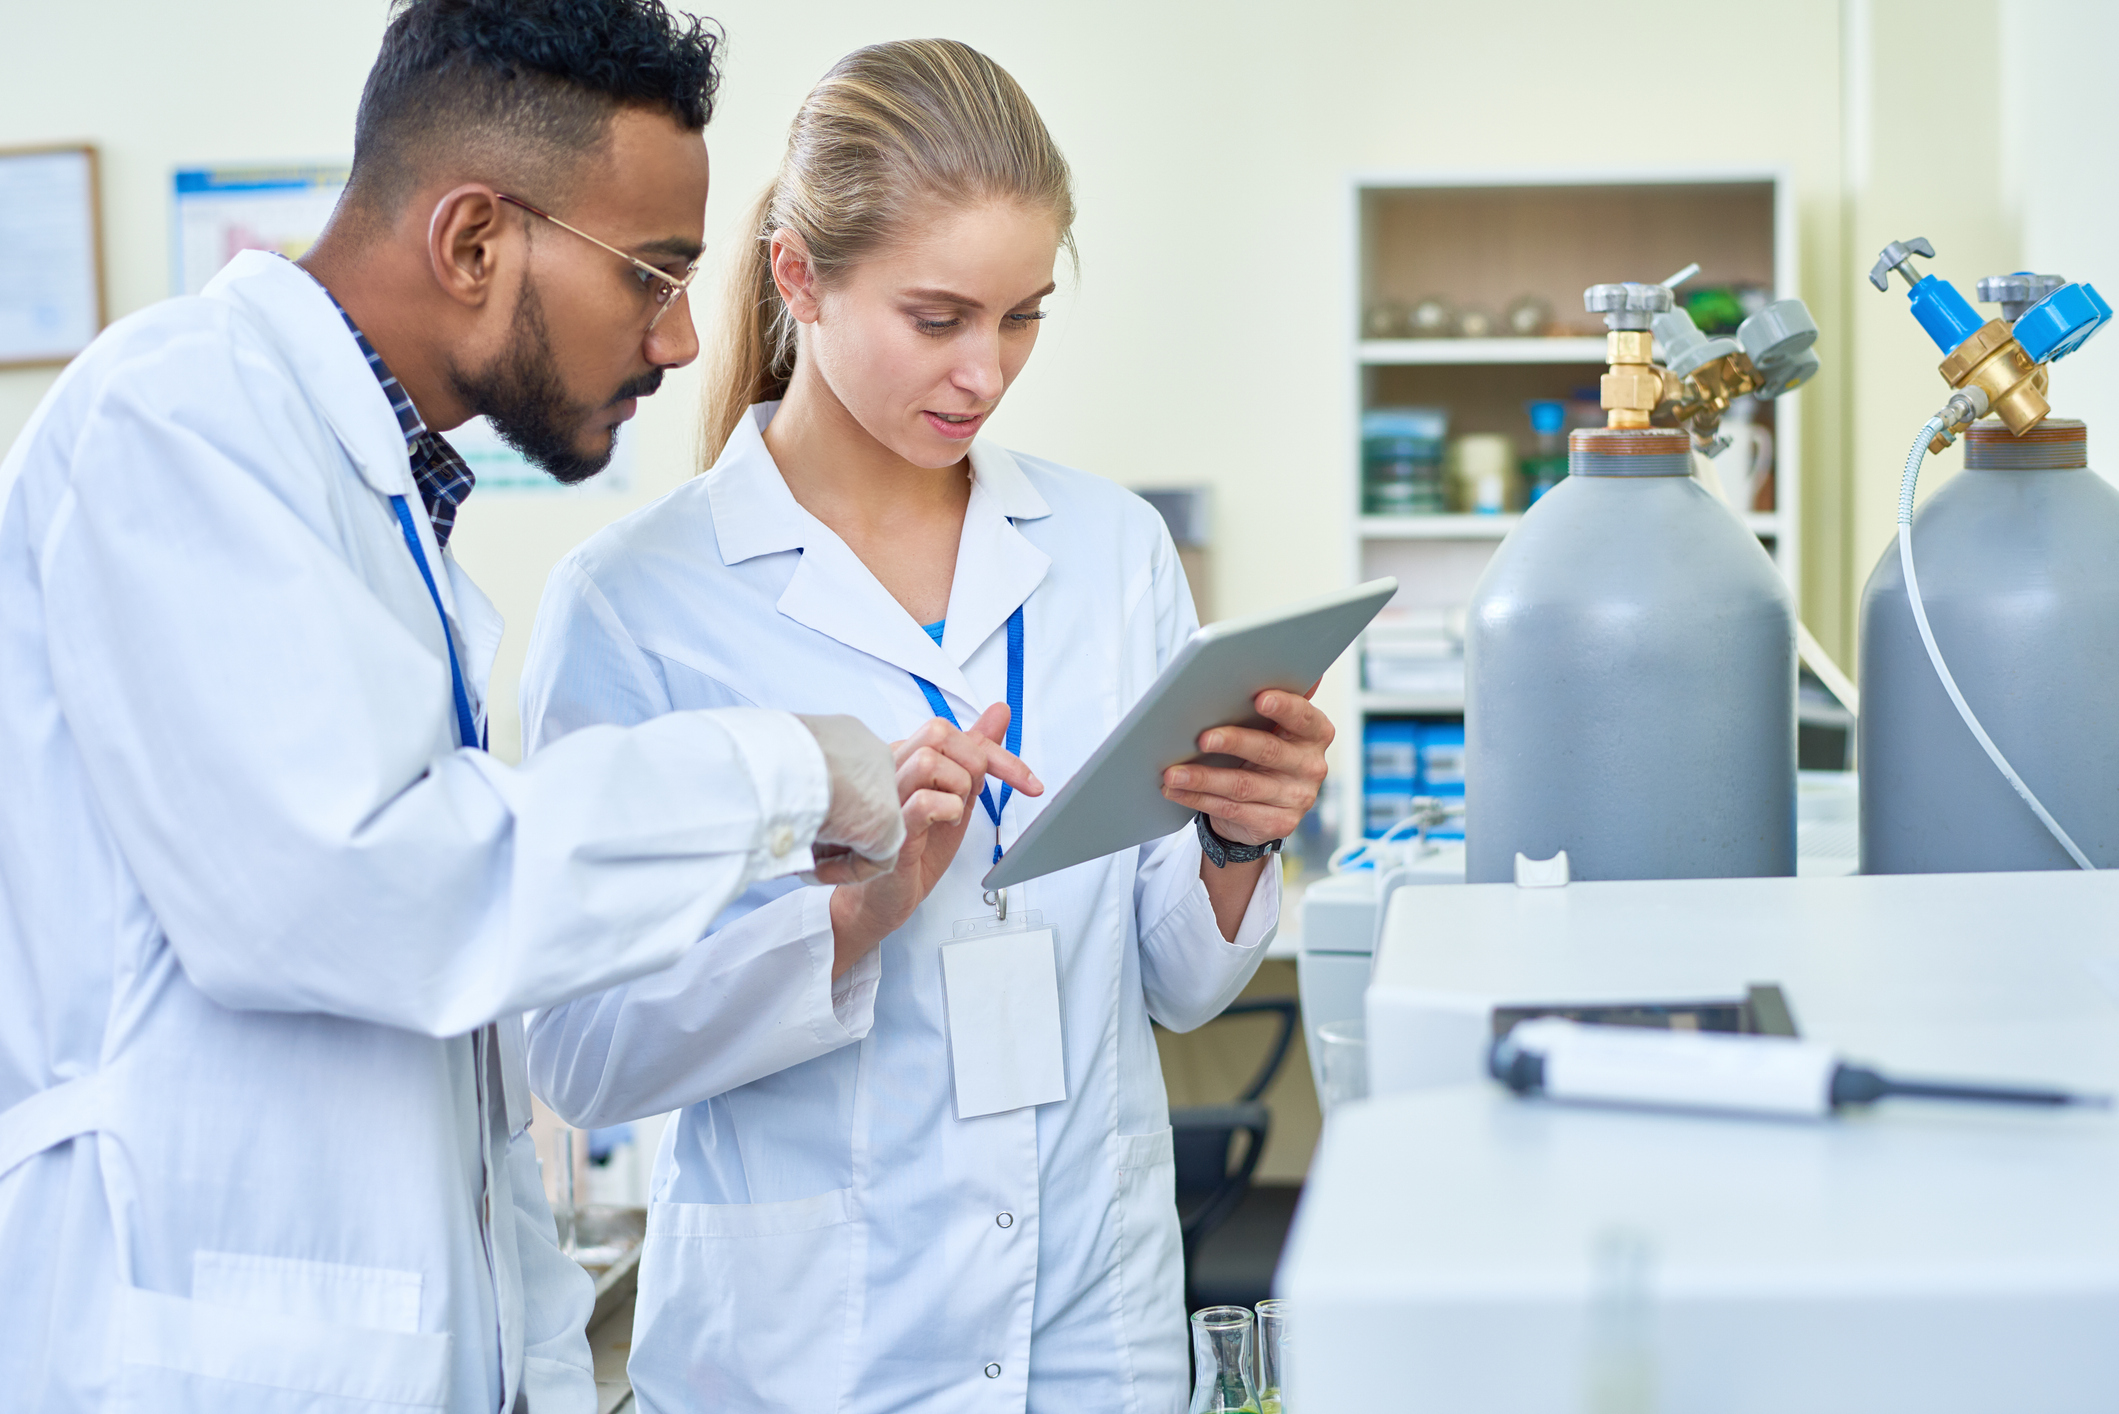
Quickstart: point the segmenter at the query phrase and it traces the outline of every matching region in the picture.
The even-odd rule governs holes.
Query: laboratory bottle
[[[1783,876],[1795,873],[1795,670],[1794,619],[1785,583],[1754,535],[1691,476],[1690,438],[1682,430],[1599,428],[1570,434],[1570,475],[1533,505],[1497,551],[1473,593],[1466,633],[1466,829],[1468,878],[1473,883],[1513,881],[1517,854],[1545,861],[1564,849],[1576,880]]]
[[[1196,1311],[1191,1317],[1194,1387],[1188,1414],[1263,1414],[1253,1376],[1254,1344],[1254,1313],[1241,1306],[1215,1306]]]
[[[1508,437],[1496,434],[1468,434],[1450,444],[1447,462],[1453,509],[1470,514],[1499,514],[1513,508],[1514,446]]]
[[[1258,1374],[1257,1383],[1259,1402],[1263,1414],[1285,1414],[1283,1391],[1287,1341],[1287,1301],[1278,1298],[1259,1301],[1255,1307]]]
[[[1534,438],[1534,451],[1521,463],[1527,505],[1534,504],[1567,475],[1568,459],[1564,430],[1567,406],[1559,400],[1535,400],[1527,405]]]
[[[1966,701],[2003,755],[2079,848],[2101,869],[2119,865],[2119,733],[2112,724],[2119,674],[2119,491],[2088,467],[2086,428],[2080,421],[2048,418],[2018,438],[1996,421],[1975,422],[1964,435],[1964,469],[1932,494],[1913,517],[1911,536],[1915,570],[1935,643]],[[1865,874],[2073,869],[2073,861],[1989,759],[1946,695],[1916,629],[1895,542],[1880,558],[1865,587],[1860,613],[1860,861]]]

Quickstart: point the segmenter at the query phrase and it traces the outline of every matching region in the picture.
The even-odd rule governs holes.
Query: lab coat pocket
[[[1116,1202],[1122,1311],[1119,1326],[1125,1346],[1125,1361],[1143,1410],[1155,1410],[1160,1395],[1171,1394],[1181,1409],[1189,1358],[1184,1307],[1182,1241],[1175,1200],[1173,1132],[1168,1126],[1143,1134],[1112,1137],[1116,1172]]]
[[[643,1414],[722,1408],[755,1411],[827,1411],[840,1404],[846,1351],[860,1322],[855,1265],[861,1231],[852,1189],[840,1189],[797,1200],[754,1204],[655,1203],[651,1206],[641,1261],[630,1377]]]
[[[417,1272],[202,1251],[195,1256],[193,1299],[135,1288],[120,1291],[119,1313],[125,1407],[182,1414],[226,1414],[230,1411],[297,1409],[362,1410],[444,1408],[449,1393],[451,1336],[417,1331],[421,1278]]]

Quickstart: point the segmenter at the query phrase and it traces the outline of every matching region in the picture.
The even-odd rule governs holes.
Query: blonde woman
[[[853,714],[896,745],[909,837],[897,871],[859,886],[754,888],[676,968],[536,1017],[529,1042],[533,1082],[562,1116],[592,1126],[680,1108],[657,1157],[631,1370],[644,1409],[1169,1411],[1183,1407],[1187,1356],[1170,1130],[1150,1018],[1181,1031],[1217,1015],[1251,976],[1277,923],[1281,896],[1269,852],[1314,802],[1332,727],[1311,704],[1283,692],[1260,695],[1273,731],[1217,730],[1201,743],[1243,764],[1168,772],[1164,792],[1201,813],[1198,827],[1010,890],[1013,932],[998,932],[978,880],[1043,803],[1001,742],[1050,783],[1068,779],[1196,626],[1172,541],[1151,508],[1106,480],[1004,449],[979,434],[1030,356],[1074,213],[1068,169],[1033,107],[1005,71],[961,43],[917,41],[872,46],[841,60],[803,104],[738,277],[735,329],[707,394],[708,474],[592,538],[555,570],[539,617],[523,690],[529,742],[700,705]]]

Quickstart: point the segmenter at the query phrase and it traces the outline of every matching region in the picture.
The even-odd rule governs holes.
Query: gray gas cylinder
[[[1475,590],[1467,623],[1466,849],[1470,882],[1511,881],[1518,852],[1539,860],[1566,849],[1573,878],[1587,880],[1791,875],[1795,868],[1795,657],[1793,616],[1785,584],[1755,535],[1690,477],[1689,437],[1681,430],[1593,430],[1570,435],[1570,476],[1537,502],[1499,548]]]
[[[1930,627],[1957,684],[1989,735],[2054,818],[2098,867],[2119,866],[2119,491],[2086,467],[2086,428],[2076,420],[2049,419],[2019,439],[1993,421],[1974,424],[1965,437],[1965,470],[1935,492],[1914,516],[1912,537],[1915,566]],[[1984,753],[1947,697],[1917,634],[1894,539],[1871,572],[1861,604],[1859,737],[1862,872],[1870,873],[1959,872],[2074,868],[2073,863]]]

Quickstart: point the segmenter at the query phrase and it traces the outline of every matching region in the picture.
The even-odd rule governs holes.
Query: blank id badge
[[[957,1118],[963,1120],[1066,1099],[1056,955],[1056,930],[1042,925],[1042,913],[1032,910],[1004,920],[991,916],[958,922],[940,952]]]

